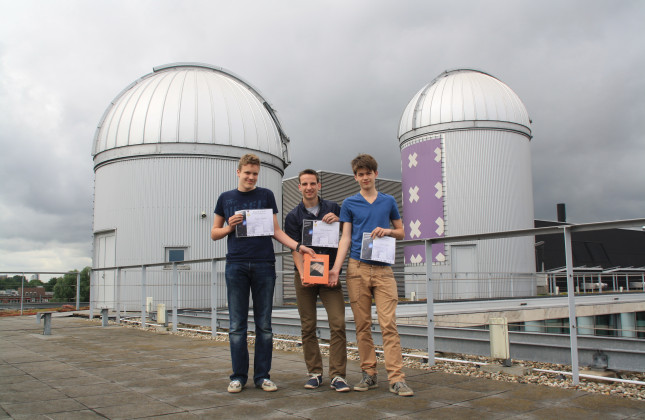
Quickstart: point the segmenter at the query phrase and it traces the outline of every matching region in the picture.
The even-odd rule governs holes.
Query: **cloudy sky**
[[[412,95],[446,69],[473,68],[490,73],[510,86],[521,97],[532,119],[533,139],[531,143],[536,218],[554,220],[556,203],[566,202],[568,219],[575,223],[645,217],[645,76],[645,2],[639,0],[505,1],[407,1],[403,0],[273,1],[58,1],[0,0],[0,270],[69,270],[91,265],[93,171],[91,148],[95,129],[105,109],[121,90],[156,66],[176,62],[202,62],[228,69],[256,86],[275,107],[291,140],[291,164],[285,176],[294,176],[299,168],[311,166],[330,171],[350,172],[347,160],[359,152],[371,152],[379,161],[381,178],[401,179],[397,130],[400,117]],[[324,151],[312,157],[311,147],[323,147]],[[347,159],[336,158],[339,149]]]

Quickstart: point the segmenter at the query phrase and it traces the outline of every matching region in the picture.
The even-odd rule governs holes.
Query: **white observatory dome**
[[[459,69],[444,72],[416,93],[407,106],[401,118],[398,135],[401,143],[419,135],[444,131],[474,128],[500,129],[519,132],[531,138],[530,121],[527,110],[518,96],[505,84],[496,78],[481,71],[466,69]]]
[[[200,63],[176,63],[153,68],[153,72],[140,78],[122,91],[112,102],[101,119],[95,135],[92,154],[97,166],[107,161],[124,157],[163,154],[197,154],[239,157],[241,148],[257,151],[263,161],[284,169],[289,163],[287,144],[289,140],[284,133],[274,110],[257,90],[239,77],[224,69]]]

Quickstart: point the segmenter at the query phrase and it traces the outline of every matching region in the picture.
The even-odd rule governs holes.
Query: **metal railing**
[[[542,286],[547,294],[562,293],[571,290],[575,293],[566,293],[568,304],[570,349],[573,383],[579,384],[578,338],[579,334],[576,315],[576,293],[588,291],[598,293],[603,291],[604,286],[599,286],[597,291],[585,286],[599,281],[587,281],[587,277],[573,273],[571,232],[578,232],[630,227],[645,225],[645,218],[574,225],[560,225],[550,227],[405,241],[400,242],[402,246],[425,244],[426,261],[432,261],[432,243],[455,243],[482,240],[552,234],[562,234],[564,238],[566,269],[563,273],[552,273],[545,277],[544,273],[486,273],[470,274],[460,279],[455,277],[454,273],[433,273],[432,264],[425,264],[425,273],[404,273],[406,281],[414,282],[422,290],[425,286],[428,364],[435,365],[435,302],[457,299],[491,299],[499,295],[512,296],[530,296]],[[217,334],[218,320],[217,309],[226,305],[224,274],[225,256],[208,259],[96,268],[90,272],[90,316],[92,317],[99,301],[103,307],[112,306],[119,322],[122,313],[138,307],[142,325],[145,329],[148,313],[153,309],[147,297],[153,297],[153,302],[162,302],[170,307],[173,330],[177,329],[178,312],[180,308],[193,307],[209,308],[212,335]],[[625,279],[624,274],[616,274],[610,282],[612,290],[633,290],[637,281],[633,276]],[[476,285],[477,294],[467,295],[451,294],[449,288],[457,281],[472,282],[471,286]],[[282,299],[283,279],[289,276],[284,272],[278,272],[280,279],[276,284],[276,297]],[[288,256],[288,252],[276,252],[277,256]],[[645,280],[641,277],[640,284],[645,284]],[[599,282],[605,284],[604,276]]]
[[[60,272],[42,271],[6,271],[0,272],[0,275],[7,275],[12,274],[17,275],[21,275],[22,278],[21,283],[21,293],[19,297],[20,309],[20,314],[22,315],[24,311],[25,299],[25,295],[24,295],[26,275],[30,274],[33,275],[41,275],[50,274],[59,275],[72,274],[76,274],[76,283],[75,287],[76,291],[75,296],[75,306],[76,310],[80,310],[80,291],[81,287],[80,285],[81,281],[80,277],[81,273],[78,271],[71,270],[71,271]],[[37,303],[42,303],[42,299],[41,301]]]
[[[562,234],[564,238],[567,282],[567,290],[575,290],[573,272],[572,240],[571,236],[572,232],[580,232],[632,227],[645,225],[645,218],[636,219],[580,224],[561,225],[549,227],[465,235],[435,238],[423,240],[403,241],[404,245],[412,245],[425,244],[425,261],[433,261],[432,244],[444,243],[445,244],[471,241],[552,234]],[[578,333],[575,302],[575,293],[567,293],[568,299],[572,376],[574,385],[579,384],[579,372],[578,345],[577,341]],[[428,359],[430,365],[434,365],[434,353],[435,349],[434,340],[435,335],[434,308],[434,292],[432,270],[432,264],[426,264],[428,331]]]

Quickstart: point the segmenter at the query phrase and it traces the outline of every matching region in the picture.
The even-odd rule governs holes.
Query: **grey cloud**
[[[381,177],[400,179],[400,163],[397,133],[400,116],[409,100],[423,86],[446,69],[468,67],[484,70],[508,84],[523,100],[533,121],[532,159],[536,218],[555,219],[555,203],[566,202],[570,221],[582,222],[641,217],[645,212],[645,202],[640,198],[645,190],[643,127],[645,81],[636,73],[645,63],[644,36],[645,4],[639,1],[495,1],[484,2],[372,1],[193,2],[191,8],[171,1],[53,2],[2,2],[0,8],[0,137],[3,152],[0,161],[0,243],[14,242],[35,250],[33,262],[41,264],[45,246],[52,243],[72,256],[90,252],[93,174],[90,151],[96,125],[107,106],[123,88],[158,65],[182,61],[197,61],[227,68],[255,85],[274,105],[292,142],[292,163],[285,176],[294,176],[302,166],[349,173],[349,160],[358,152],[370,152],[379,160]],[[83,268],[68,265],[82,260],[69,257],[58,269]],[[15,261],[30,261],[21,254]]]

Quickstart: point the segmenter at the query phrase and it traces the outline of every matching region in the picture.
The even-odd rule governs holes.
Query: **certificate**
[[[303,220],[302,237],[301,243],[306,246],[310,246],[334,248],[338,248],[340,224],[339,222],[334,222],[330,224],[324,222],[320,220]]]
[[[370,233],[365,232],[363,235],[360,258],[364,260],[369,260],[382,262],[390,264],[394,264],[395,256],[395,238],[387,236],[380,238],[372,238]]]
[[[303,284],[329,284],[329,255],[319,254],[312,258],[309,254],[304,254],[304,273]]]
[[[243,214],[243,220],[241,224],[236,225],[236,237],[272,236],[274,234],[273,217],[273,213],[272,209],[253,209],[249,210],[240,210],[235,212],[235,214]]]

